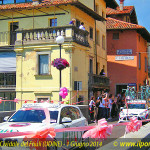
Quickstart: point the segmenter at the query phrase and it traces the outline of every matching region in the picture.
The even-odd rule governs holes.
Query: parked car
[[[146,100],[141,100],[138,99],[134,100],[129,100],[127,103],[127,107],[126,105],[123,107],[121,107],[121,110],[119,114],[119,122],[124,122],[129,121],[130,118],[133,117],[133,116],[138,118],[138,120],[142,120],[150,118],[150,112],[148,106],[146,102]]]
[[[8,117],[5,118],[6,122],[0,124],[0,133],[15,132],[20,132],[33,131],[35,132],[45,128],[48,122],[49,126],[49,127],[53,127],[55,129],[74,127],[87,126],[88,124],[86,119],[83,115],[79,108],[79,107],[72,105],[56,104],[42,103],[26,103],[8,119]],[[52,146],[47,145],[46,149],[64,149],[67,144],[67,142],[75,141],[75,139],[79,142],[81,141],[83,132],[79,131],[79,132],[70,131],[68,132],[60,132],[56,133],[56,136],[54,140],[56,144]],[[30,148],[27,145],[26,147],[22,147],[21,149],[26,149]],[[5,141],[4,142],[8,140],[8,138],[6,139],[1,139]],[[19,138],[15,137],[16,140],[18,141]],[[51,138],[48,134],[47,138]],[[13,140],[14,138],[9,137]],[[5,149],[4,145],[2,148]],[[22,135],[22,139],[24,138]]]

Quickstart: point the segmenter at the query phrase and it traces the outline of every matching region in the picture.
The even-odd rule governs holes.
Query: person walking
[[[94,111],[95,115],[94,114],[95,122],[97,122],[98,121],[99,115],[98,109],[100,104],[100,100],[99,97],[98,97],[95,103],[95,107]]]
[[[95,97],[93,95],[90,100],[89,107],[90,114],[91,122],[94,122],[95,121],[94,117],[94,113],[95,101]]]
[[[108,104],[108,118],[111,119],[111,115],[112,105],[112,94],[109,95]]]
[[[99,97],[100,101],[100,103],[98,109],[98,120],[102,118],[103,116],[103,110],[102,97]]]
[[[115,97],[115,98],[112,105],[112,113],[111,111],[112,118],[113,118],[117,117],[118,107],[117,101],[117,97]]]

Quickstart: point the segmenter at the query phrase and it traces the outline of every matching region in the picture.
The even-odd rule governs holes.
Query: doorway
[[[119,84],[121,85],[116,85],[116,96],[118,93],[122,94],[120,93],[125,93],[125,90],[122,89],[127,89],[127,84]]]
[[[16,29],[20,28],[19,27],[19,22],[11,22],[10,25],[10,45],[14,45],[16,40]]]

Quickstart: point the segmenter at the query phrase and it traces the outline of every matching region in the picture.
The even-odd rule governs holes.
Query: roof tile
[[[144,27],[139,25],[126,22],[122,21],[112,18],[109,17],[105,19],[107,20],[106,27],[108,29],[144,29]]]
[[[106,10],[106,14],[109,15],[113,15],[117,14],[115,15],[122,14],[128,14],[132,12],[134,8],[134,6],[124,6],[122,11],[121,9],[120,11],[120,7],[118,7],[115,9],[109,8],[109,6]]]
[[[35,5],[32,4],[34,3],[24,3],[14,4],[0,5],[0,10],[4,10],[17,9],[29,8],[40,7],[48,6],[60,4],[64,4],[76,2],[76,0],[43,0],[42,3]]]

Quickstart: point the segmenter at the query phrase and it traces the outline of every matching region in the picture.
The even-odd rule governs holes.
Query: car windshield
[[[29,122],[36,123],[40,123],[46,118],[44,110],[19,110],[7,121],[10,122]]]
[[[50,115],[50,123],[57,123],[58,115],[58,111],[49,111]]]
[[[128,109],[146,109],[145,104],[128,104]],[[124,108],[126,109],[126,104]]]

